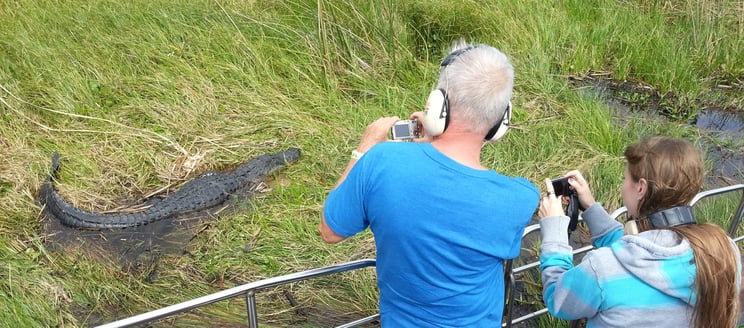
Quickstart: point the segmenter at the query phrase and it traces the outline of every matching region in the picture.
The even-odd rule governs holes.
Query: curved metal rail
[[[128,327],[136,324],[149,322],[181,313],[220,301],[241,296],[246,296],[248,320],[248,327],[258,327],[258,322],[255,295],[257,291],[285,284],[352,270],[375,266],[377,262],[373,259],[363,259],[344,263],[265,279],[249,283],[187,301],[156,310],[134,316],[99,326],[99,328]],[[380,314],[376,314],[353,322],[340,327],[353,327],[376,319]]]

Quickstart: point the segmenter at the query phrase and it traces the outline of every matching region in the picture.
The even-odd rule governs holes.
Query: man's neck
[[[486,169],[480,162],[480,157],[483,141],[482,137],[469,132],[447,131],[447,133],[443,134],[431,142],[433,146],[442,153],[459,163],[472,168],[481,170]]]

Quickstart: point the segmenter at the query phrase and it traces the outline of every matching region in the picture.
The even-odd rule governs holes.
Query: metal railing
[[[128,327],[136,324],[149,322],[182,313],[200,307],[224,300],[242,296],[246,297],[247,314],[249,327],[258,327],[258,320],[255,293],[260,290],[337,273],[369,267],[374,267],[377,262],[373,259],[363,259],[344,263],[265,279],[249,283],[187,301],[156,310],[134,316],[99,326],[98,328]],[[347,324],[339,327],[354,327],[375,320],[380,314],[376,314]]]
[[[539,260],[518,267],[505,273],[507,288],[507,298],[509,298],[505,305],[507,310],[504,315],[505,321],[502,325],[504,327],[510,327],[513,325],[539,316],[548,313],[547,308],[543,308],[515,319],[511,321],[511,316],[512,312],[510,307],[513,306],[514,301],[512,292],[515,287],[515,276],[528,270],[538,268],[540,263]],[[739,184],[735,185],[708,190],[698,193],[691,201],[689,205],[693,206],[703,199],[713,196],[736,191],[742,191],[742,195],[739,202],[738,206],[733,215],[727,231],[734,241],[737,242],[744,240],[744,235],[736,237],[734,237],[744,215],[744,184]],[[540,230],[539,224],[526,227],[522,240],[529,235]],[[622,215],[627,214],[627,208],[621,207],[610,214],[611,217],[616,220]],[[574,250],[572,254],[576,255],[586,253],[595,247],[588,245]],[[504,267],[511,268],[511,262]]]
[[[357,269],[368,267],[374,267],[377,262],[373,259],[364,259],[265,279],[249,283],[180,303],[99,326],[98,328],[126,327],[141,323],[145,323],[182,313],[207,305],[224,300],[242,296],[246,296],[248,326],[253,328],[258,327],[258,322],[255,293],[261,290],[282,285]],[[515,319],[511,320],[511,307],[514,303],[515,276],[528,270],[537,268],[540,260],[512,269],[512,261],[505,261],[506,299],[503,328],[549,313],[546,307]],[[708,197],[734,191],[743,191],[739,204],[732,218],[728,231],[729,235],[733,236],[736,232],[744,215],[744,183],[700,192],[689,204],[694,205],[699,201]],[[379,319],[379,313],[337,327],[339,328],[354,327]],[[539,223],[526,227],[522,239],[531,234],[540,230]],[[623,207],[610,214],[615,220],[628,211]],[[584,253],[594,248],[590,245],[573,250],[574,255]],[[734,238],[735,243],[744,240],[744,235]]]

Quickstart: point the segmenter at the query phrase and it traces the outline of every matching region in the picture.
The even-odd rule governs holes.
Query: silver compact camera
[[[420,134],[418,121],[414,119],[415,120],[401,120],[397,122],[392,126],[391,131],[393,140],[411,140],[419,136]]]

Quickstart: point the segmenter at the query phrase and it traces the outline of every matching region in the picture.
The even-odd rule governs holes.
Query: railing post
[[[258,319],[256,302],[255,297],[255,290],[249,290],[246,294],[246,303],[248,319],[248,328],[258,328]]]
[[[732,221],[730,225],[728,233],[732,238],[736,237],[736,231],[738,228],[740,224],[741,220],[744,215],[744,191],[742,191],[742,198],[735,213]]]

